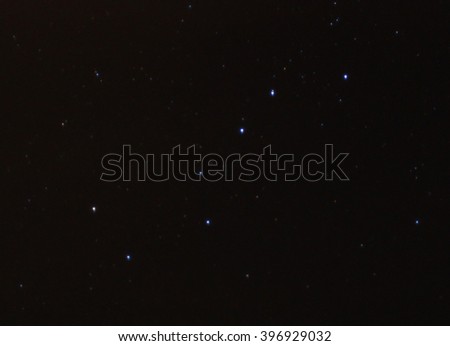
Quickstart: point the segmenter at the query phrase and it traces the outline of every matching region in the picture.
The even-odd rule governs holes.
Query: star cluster
[[[213,1],[89,2],[85,6],[65,3],[0,5],[6,37],[2,52],[3,116],[2,128],[4,184],[2,222],[2,295],[7,301],[0,313],[1,320],[9,324],[130,324],[145,325],[192,324],[279,324],[283,325],[398,324],[444,324],[448,318],[448,237],[449,177],[445,167],[449,142],[445,122],[449,113],[448,24],[442,2],[411,2],[400,8],[391,2],[331,1],[257,1],[233,2]],[[258,152],[269,143],[279,153],[302,155],[321,150],[326,143],[333,143],[339,151],[351,153],[346,167],[350,182],[233,182],[101,183],[101,158],[129,143],[142,154],[169,152],[174,145],[195,146],[200,152],[221,154]]]

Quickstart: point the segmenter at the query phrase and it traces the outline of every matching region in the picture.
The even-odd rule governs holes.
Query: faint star
[[[128,262],[131,261],[132,258],[131,255],[126,255],[126,259]]]

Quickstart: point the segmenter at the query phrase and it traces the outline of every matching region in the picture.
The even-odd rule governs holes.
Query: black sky
[[[1,324],[135,324],[139,325],[242,324],[327,325],[358,324],[449,324],[449,172],[448,164],[449,68],[449,16],[443,1],[152,1],[2,1],[0,5],[1,65],[2,204],[0,241],[2,274],[0,320]],[[337,151],[351,153],[345,166],[350,182],[204,183],[100,182],[102,156],[120,150],[125,143],[140,153],[168,153],[174,145],[200,145],[202,153],[258,153],[269,143],[276,152],[300,155],[322,151],[325,143],[333,143]]]

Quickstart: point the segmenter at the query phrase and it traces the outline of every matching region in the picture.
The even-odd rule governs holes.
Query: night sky
[[[0,244],[1,261],[0,324],[23,325],[118,325],[255,325],[378,325],[449,324],[450,227],[449,140],[450,73],[449,14],[444,1],[205,1],[107,1],[63,2],[49,1],[1,1],[0,8],[1,55],[1,145],[2,196]],[[321,153],[326,143],[333,143],[336,151],[351,153],[343,166],[351,181],[293,182],[127,182],[101,183],[101,158],[129,143],[136,153],[168,153],[175,145],[196,145],[204,153],[259,153],[269,144],[276,153]]]

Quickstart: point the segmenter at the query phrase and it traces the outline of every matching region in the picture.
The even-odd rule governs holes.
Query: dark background
[[[0,232],[1,261],[0,324],[93,324],[152,325],[175,324],[281,324],[286,325],[403,324],[449,324],[449,135],[449,16],[443,1],[148,1],[4,1],[0,2],[1,140],[2,201]],[[351,153],[343,166],[351,182],[243,183],[100,183],[101,157],[130,143],[138,153],[168,153],[174,145],[198,145],[203,153],[259,152],[270,143],[276,153],[322,153],[325,143],[334,143],[336,151]]]

